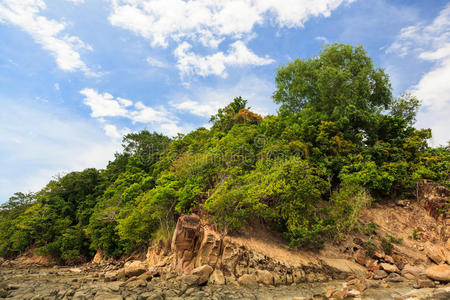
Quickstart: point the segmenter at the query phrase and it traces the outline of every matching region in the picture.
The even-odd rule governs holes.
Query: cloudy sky
[[[121,135],[144,128],[173,136],[208,124],[209,116],[237,96],[247,98],[253,110],[262,114],[275,113],[277,108],[271,101],[277,67],[296,58],[307,58],[318,53],[322,44],[338,42],[364,46],[377,65],[386,69],[391,77],[395,96],[408,90],[424,101],[416,126],[433,128],[433,145],[445,144],[450,137],[450,5],[448,1],[372,0],[102,0],[0,0],[0,202],[6,201],[15,191],[34,191],[40,188],[53,176],[59,173],[91,167],[103,168],[120,148]]]

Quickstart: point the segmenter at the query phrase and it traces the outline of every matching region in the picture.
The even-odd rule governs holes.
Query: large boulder
[[[430,267],[425,270],[425,274],[430,278],[434,280],[442,281],[446,282],[450,281],[450,265],[442,264],[441,265],[437,265],[433,266]]]
[[[202,232],[200,218],[198,215],[193,214],[191,215],[183,215],[178,219],[175,231],[173,235],[171,246],[172,251],[174,251],[176,256],[176,264],[175,268],[178,273],[190,273],[194,268],[194,260],[200,247],[202,236]]]
[[[438,264],[444,263],[446,259],[444,251],[440,246],[432,244],[433,243],[427,242],[424,246],[424,250],[426,255],[433,261]]]
[[[136,260],[134,261],[130,261],[125,263],[124,268],[125,274],[127,277],[138,276],[146,272],[147,271],[147,267],[146,263],[141,261]]]
[[[199,277],[198,284],[200,284],[200,285],[208,281],[209,278],[211,273],[213,272],[213,268],[211,266],[207,265],[202,265],[204,266],[201,266],[192,270],[191,274]]]

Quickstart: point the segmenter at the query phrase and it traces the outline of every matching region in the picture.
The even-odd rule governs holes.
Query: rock
[[[343,300],[344,299],[347,297],[347,290],[345,289],[341,290],[340,290],[333,293],[332,298],[333,299]]]
[[[387,263],[380,263],[381,268],[389,273],[399,273],[400,271],[396,265],[392,265]]]
[[[404,281],[403,276],[402,278],[399,274],[395,273],[390,273],[386,278],[385,280],[389,282],[402,282]]]
[[[257,270],[256,275],[257,282],[267,285],[274,285],[274,279],[272,273],[266,270]]]
[[[379,288],[380,286],[380,282],[375,280],[366,280],[366,284],[367,288]]]
[[[256,281],[256,276],[252,274],[245,274],[240,277],[239,276],[238,283],[242,286],[252,288],[257,288],[258,286],[257,279]]]
[[[387,277],[389,275],[383,270],[374,270],[373,273],[374,274],[373,278],[379,280],[377,279],[382,279]]]
[[[123,300],[123,297],[121,295],[117,295],[105,293],[98,293],[94,298],[94,300]]]
[[[225,279],[222,271],[218,269],[217,269],[213,271],[209,279],[209,283],[217,285],[224,285],[225,283]]]
[[[415,283],[414,288],[434,288],[435,286],[434,282],[432,280],[426,279],[417,279],[416,284]]]
[[[442,248],[429,242],[427,242],[424,246],[425,254],[433,261],[438,264],[445,262],[446,258],[445,256]]]
[[[191,274],[199,277],[198,283],[199,285],[204,283],[208,281],[209,278],[211,273],[213,272],[213,268],[211,266],[207,265],[202,265],[204,266],[201,266],[192,270]]]
[[[134,261],[130,261],[126,263],[125,262],[124,269],[125,275],[129,277],[136,276],[138,276],[146,272],[147,271],[147,267],[146,263],[141,261],[136,260]]]
[[[142,279],[136,279],[138,280],[133,280],[126,283],[126,287],[129,288],[134,289],[132,288],[146,287],[147,285],[147,281]]]
[[[200,246],[202,237],[200,218],[198,215],[193,214],[191,215],[183,215],[179,217],[172,240],[171,247],[172,251],[174,251],[176,256],[176,264],[175,268],[178,273],[190,273],[194,268],[194,260]]]
[[[406,264],[402,270],[401,273],[401,275],[405,276],[406,274],[410,274],[416,277],[423,273],[424,273],[424,268],[420,266],[413,266],[409,264]]]
[[[6,290],[0,289],[0,298],[7,298],[8,294],[8,292]]]
[[[361,292],[357,290],[353,289],[349,290],[347,293],[347,297],[354,297],[352,298],[359,297],[361,294]]]
[[[367,257],[365,251],[361,249],[359,249],[355,252],[354,257],[355,261],[361,265],[365,265]]]
[[[441,265],[431,266],[425,270],[425,275],[434,280],[442,281],[446,282],[450,281],[450,265],[447,265],[443,264]]]
[[[449,251],[450,251],[450,238],[448,238],[445,244],[446,249]]]
[[[82,291],[78,291],[76,292],[75,292],[72,299],[75,300],[84,300],[89,299],[87,298],[91,296]]]
[[[105,262],[105,259],[106,251],[99,249],[98,249],[93,259],[92,258],[92,263],[99,264],[101,264]]]
[[[104,278],[105,282],[114,281],[118,280],[117,279],[118,271],[108,271],[104,274]]]
[[[185,284],[190,287],[191,286],[197,285],[199,281],[199,276],[190,274],[188,275],[183,275],[179,277],[178,276],[178,281],[179,280]]]
[[[378,250],[376,250],[373,256],[374,258],[379,259],[379,260],[384,259],[385,255],[384,253]]]
[[[393,258],[394,257],[392,257],[388,255],[386,255],[384,259],[387,263],[394,264],[395,264],[395,262]]]

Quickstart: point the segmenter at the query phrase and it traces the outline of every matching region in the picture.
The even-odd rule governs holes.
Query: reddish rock
[[[174,234],[172,239],[171,248],[176,253],[176,266],[175,268],[178,273],[190,273],[194,268],[194,258],[195,258],[200,246],[202,236],[200,220],[199,216],[194,214],[190,215],[182,215],[178,220]]]

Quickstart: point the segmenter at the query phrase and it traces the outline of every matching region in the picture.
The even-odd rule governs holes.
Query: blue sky
[[[433,128],[432,145],[446,144],[450,137],[450,5],[448,1],[318,0],[173,0],[0,0],[0,151],[0,202],[6,201],[15,191],[37,191],[56,174],[92,167],[103,168],[120,148],[121,135],[146,128],[173,136],[208,124],[209,116],[237,96],[247,98],[253,110],[262,114],[276,113],[276,108],[271,99],[277,67],[296,58],[306,58],[317,54],[323,44],[337,42],[364,46],[377,66],[385,68],[390,75],[395,96],[408,91],[422,99],[423,105],[418,117],[417,127]]]

